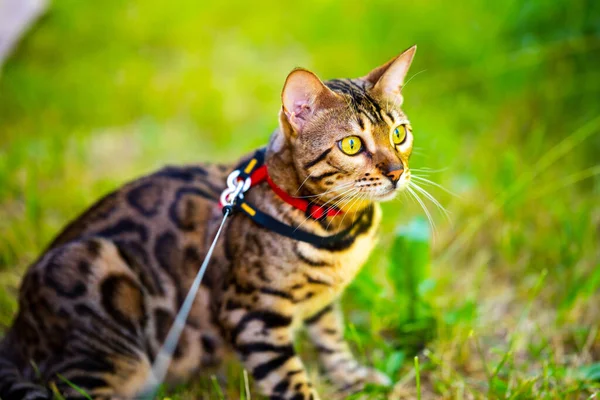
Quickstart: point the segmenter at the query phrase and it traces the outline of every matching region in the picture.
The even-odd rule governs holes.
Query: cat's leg
[[[263,310],[256,310],[250,311],[238,309],[229,313],[228,321],[236,323],[232,324],[229,334],[231,343],[241,359],[246,369],[251,372],[262,394],[273,400],[318,400],[318,396],[308,379],[306,371],[301,360],[294,350],[291,324],[292,320],[291,315],[282,314],[278,312]]]
[[[150,372],[150,362],[144,328],[149,318],[145,298],[145,289],[112,242],[102,239],[90,239],[72,242],[48,252],[40,262],[30,269],[22,284],[20,302],[20,311],[12,330],[19,349],[19,358],[25,367],[26,376],[35,378],[55,388],[67,399],[83,398],[80,389],[93,399],[131,399],[143,385]]]
[[[344,330],[343,319],[338,304],[334,303],[326,307],[305,321],[309,336],[318,351],[320,361],[326,373],[331,380],[342,392],[347,393],[358,391],[367,383],[374,383],[388,386],[392,382],[386,375],[372,368],[361,365],[353,356],[343,334]]]

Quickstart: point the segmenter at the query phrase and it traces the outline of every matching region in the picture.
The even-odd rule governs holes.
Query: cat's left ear
[[[373,91],[381,93],[388,96],[400,96],[402,87],[416,51],[416,44],[398,56],[389,61],[385,64],[372,70],[367,76],[362,78],[373,85]]]
[[[313,73],[307,70],[298,68],[291,72],[287,78],[282,93],[282,114],[293,129],[294,133],[301,133],[306,127],[314,116],[321,110],[333,107],[342,102],[338,95],[324,85],[322,81]]]

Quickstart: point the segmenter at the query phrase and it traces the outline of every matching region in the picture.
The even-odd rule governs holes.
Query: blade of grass
[[[539,189],[529,197],[529,200],[533,200],[547,195],[558,190],[574,184],[586,179],[593,177],[600,174],[600,165],[596,165],[589,168],[575,173],[565,178],[558,181],[554,182]]]
[[[251,395],[250,391],[249,382],[248,373],[246,369],[244,369],[243,372],[243,380],[245,392],[245,395],[247,400],[251,400]]]
[[[92,400],[92,397],[84,390],[75,384],[71,382],[66,378],[60,374],[56,374],[58,375],[56,376],[68,385],[75,390],[85,398],[89,400]]]
[[[217,395],[220,400],[224,400],[225,398],[220,386],[215,375],[212,375],[211,377],[211,381]]]
[[[414,359],[415,377],[416,381],[417,399],[421,400],[421,393],[420,378],[420,374],[419,361],[418,356],[415,356]]]
[[[52,391],[54,400],[66,400],[64,396],[61,394],[56,385],[55,382],[50,382],[49,385],[51,391]]]

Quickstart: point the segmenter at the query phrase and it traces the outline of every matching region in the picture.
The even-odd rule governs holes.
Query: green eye
[[[404,125],[400,125],[396,127],[392,133],[392,141],[394,145],[398,145],[402,144],[405,140],[407,136],[407,134],[408,128]]]
[[[362,147],[362,143],[360,138],[356,136],[350,136],[345,138],[338,142],[340,148],[345,154],[350,155],[354,155],[361,151]]]

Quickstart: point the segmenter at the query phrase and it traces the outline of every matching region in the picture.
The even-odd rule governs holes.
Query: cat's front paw
[[[371,383],[376,384],[382,386],[390,386],[392,383],[392,379],[382,372],[374,368],[367,367],[363,367],[366,371],[366,383]]]
[[[315,391],[313,391],[313,392],[309,398],[309,399],[316,400],[320,400],[320,398],[317,392]]]
[[[338,388],[340,393],[344,395],[348,395],[359,391],[363,389],[365,385],[370,383],[383,386],[389,386],[392,382],[388,376],[376,369],[364,366],[357,366],[357,367],[345,373],[342,377],[338,376],[338,379],[334,379],[334,383]]]

